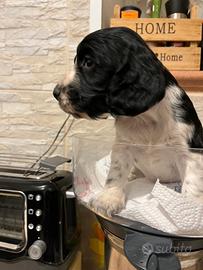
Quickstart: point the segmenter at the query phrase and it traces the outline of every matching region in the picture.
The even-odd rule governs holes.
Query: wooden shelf
[[[202,91],[203,93],[203,71],[171,71],[171,72],[175,77],[179,83],[185,90],[190,91]]]

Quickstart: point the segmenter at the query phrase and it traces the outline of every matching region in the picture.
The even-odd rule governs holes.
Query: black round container
[[[128,226],[124,225],[125,222],[123,218],[119,217],[114,217],[115,220],[109,220],[101,216],[97,215],[97,217],[105,233],[105,261],[106,269],[111,270],[115,270],[109,266],[109,262],[112,260],[111,256],[113,249],[117,250],[118,254],[121,254],[120,263],[124,255],[129,261],[125,260],[125,268],[130,270],[133,265],[138,270],[170,270],[203,269],[203,238],[198,238],[186,236],[178,236],[163,232],[138,222],[132,222]]]
[[[166,5],[165,3],[167,17],[169,17],[173,14],[177,13],[181,13],[187,15],[188,13],[189,4],[189,0],[170,0],[166,2]]]

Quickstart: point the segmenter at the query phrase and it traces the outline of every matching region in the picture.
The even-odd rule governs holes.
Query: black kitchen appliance
[[[111,257],[112,248],[116,249],[118,253],[123,254],[128,260],[130,265],[135,267],[135,270],[171,270],[192,269],[196,270],[203,269],[203,237],[178,236],[163,232],[146,225],[139,222],[133,221],[116,216],[112,219],[108,219],[100,215],[96,215],[105,233],[105,263],[106,265],[105,270],[109,270],[109,264]],[[185,268],[183,264],[188,264]],[[187,267],[189,263],[190,267]]]
[[[13,158],[5,154],[0,154],[0,161],[3,165],[0,166],[0,269],[9,270],[27,269],[31,270],[50,269],[68,269],[78,245],[79,233],[76,220],[76,210],[75,197],[72,191],[72,173],[64,170],[56,170],[55,167],[66,160],[59,157],[50,158],[41,163],[37,169],[22,165],[22,161],[27,162],[33,160],[29,157],[18,156],[15,160],[19,165],[8,165],[8,163],[13,163]]]

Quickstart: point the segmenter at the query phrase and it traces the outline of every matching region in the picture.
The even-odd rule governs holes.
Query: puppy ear
[[[173,77],[161,63],[146,44],[136,33],[127,30],[122,37],[125,43],[125,47],[123,51],[119,53],[118,67],[109,85],[109,98],[108,102],[110,107],[110,112],[114,115],[119,115],[134,116],[144,112],[160,101],[164,97],[166,86],[176,80]]]

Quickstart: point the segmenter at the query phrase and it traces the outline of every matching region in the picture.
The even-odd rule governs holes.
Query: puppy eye
[[[89,58],[85,58],[82,64],[83,66],[83,67],[87,68],[91,68],[93,65],[93,61]]]

